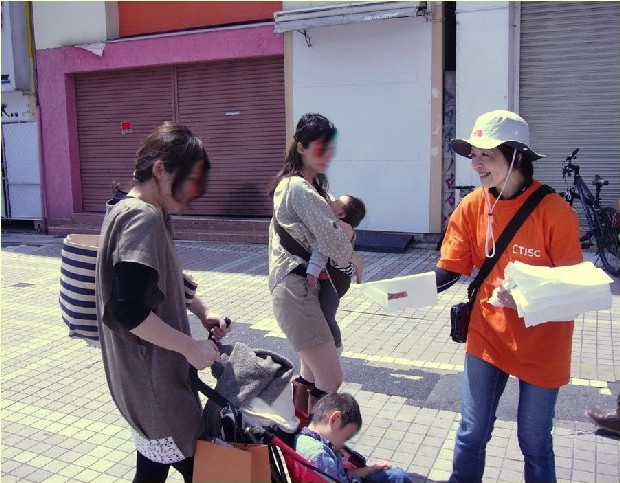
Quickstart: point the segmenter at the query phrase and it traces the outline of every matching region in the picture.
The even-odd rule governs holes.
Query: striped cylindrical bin
[[[69,327],[69,335],[94,340],[99,339],[95,298],[95,268],[97,255],[99,235],[71,234],[66,236],[63,242],[61,261],[60,290],[60,303],[63,321]]]

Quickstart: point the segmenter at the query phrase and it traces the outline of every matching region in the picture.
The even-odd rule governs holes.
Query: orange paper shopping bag
[[[236,444],[235,449],[241,449],[250,453],[252,457],[251,462],[251,483],[271,483],[271,472],[269,456],[269,449],[268,445],[260,444],[247,444],[249,445]]]
[[[198,440],[196,444],[196,450],[194,458],[193,483],[251,483],[251,467],[252,453],[234,447],[226,443],[210,440]]]
[[[215,439],[216,440],[197,440],[194,460],[193,483],[269,483],[271,479],[271,473],[269,463],[269,450],[267,445],[246,445],[238,444],[234,445]]]

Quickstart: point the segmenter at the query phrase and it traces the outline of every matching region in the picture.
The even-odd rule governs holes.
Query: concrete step
[[[225,241],[242,243],[261,244],[268,244],[268,233],[246,232],[237,231],[231,232],[208,231],[196,230],[175,230],[175,234],[174,239],[179,240],[204,241]]]
[[[93,213],[77,212],[72,214],[71,220],[74,225],[92,225],[100,227],[103,221],[104,213]]]
[[[195,217],[173,216],[173,227],[176,240],[200,240],[240,242],[260,244],[268,244],[268,235],[269,219],[230,219],[207,217]],[[98,234],[102,225],[104,214],[98,213],[73,213],[71,219],[48,224],[48,234],[58,236],[65,236],[71,233]]]
[[[267,244],[270,219],[217,218],[208,217],[173,216],[173,224],[176,240],[212,241],[226,241],[259,244]],[[63,237],[71,233],[98,234],[105,214],[99,213],[74,213],[70,220],[60,220],[55,224],[48,224],[48,234]],[[399,251],[403,251],[412,246],[419,248],[435,248],[440,237],[440,234],[421,234],[407,233],[408,242]],[[378,247],[369,251],[389,252],[394,250]],[[370,232],[376,236],[389,236],[390,233]],[[363,238],[361,229],[358,234],[358,241]]]
[[[229,219],[208,217],[179,217],[173,217],[173,224],[175,231],[197,230],[211,232],[230,232],[267,233],[270,219],[251,219],[233,218]]]
[[[61,236],[63,237],[69,234],[75,233],[84,234],[100,234],[100,226],[84,225],[77,225],[63,224],[61,225],[48,225],[47,230],[47,234],[55,236]]]

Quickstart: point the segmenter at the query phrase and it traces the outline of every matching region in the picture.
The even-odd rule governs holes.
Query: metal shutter
[[[111,197],[113,183],[120,183],[124,188],[130,183],[135,163],[135,154],[146,136],[162,122],[173,119],[173,79],[170,67],[152,69],[140,69],[79,75],[75,76],[75,85],[82,188],[82,211],[105,212],[105,201]],[[122,134],[121,123],[125,121],[131,122],[132,133]]]
[[[189,126],[205,143],[212,166],[209,182],[205,196],[194,202],[188,214],[262,217],[271,217],[272,203],[268,193],[271,182],[283,164],[286,146],[283,57],[237,60],[195,65],[176,66],[177,78],[178,120]]]
[[[603,188],[602,198],[607,206],[620,197],[620,77],[619,38],[620,4],[616,2],[521,2],[520,73],[520,86],[519,90],[520,114],[530,123],[532,147],[548,157],[535,163],[535,177],[562,191],[565,185],[561,175],[561,165],[566,156],[576,147],[581,148],[576,163],[580,165],[583,178],[590,186],[594,174],[599,174],[610,181],[610,185]]]

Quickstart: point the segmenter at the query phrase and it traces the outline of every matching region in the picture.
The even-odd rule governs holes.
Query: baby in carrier
[[[314,251],[311,255],[306,272],[308,285],[315,287],[320,284],[319,298],[322,310],[332,333],[336,347],[342,350],[341,333],[336,318],[336,313],[339,306],[340,298],[325,269],[327,262],[350,277],[355,273],[358,284],[362,282],[362,265],[359,256],[354,251],[351,264],[345,267],[339,266],[319,252]],[[355,233],[353,229],[358,227],[365,216],[366,212],[365,206],[362,200],[350,195],[343,195],[329,203],[338,223],[345,233],[352,233],[351,242],[355,244]]]

